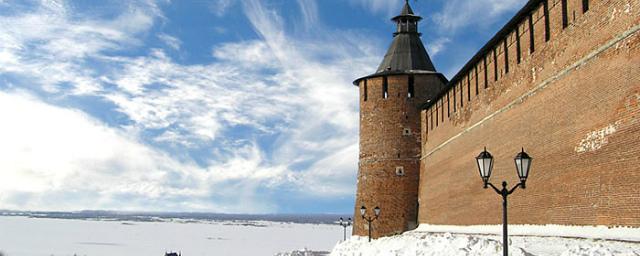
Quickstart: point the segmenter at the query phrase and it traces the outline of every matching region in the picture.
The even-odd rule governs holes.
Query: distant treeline
[[[36,218],[75,219],[84,219],[112,221],[158,222],[169,221],[173,219],[189,221],[189,220],[202,221],[266,221],[275,222],[319,224],[330,224],[336,222],[339,217],[347,218],[352,216],[345,214],[264,214],[230,214],[208,213],[174,213],[152,212],[129,212],[107,211],[90,211],[68,212],[52,212],[40,211],[36,212],[20,211],[0,211],[0,216],[22,216]]]

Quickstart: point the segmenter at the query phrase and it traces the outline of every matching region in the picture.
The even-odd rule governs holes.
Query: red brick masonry
[[[408,89],[409,75],[392,75],[386,76],[387,84],[387,99],[383,95],[384,76],[368,78],[360,82],[360,149],[357,194],[355,212],[354,234],[364,236],[368,235],[368,223],[360,218],[360,206],[368,207],[368,215],[373,217],[373,209],[377,206],[381,208],[380,218],[373,223],[372,228],[373,237],[401,233],[417,226],[417,205],[420,157],[420,106],[426,99],[435,97],[435,92],[442,90],[444,83],[437,75],[429,74],[417,74],[412,76],[414,81],[414,94],[410,99]]]
[[[640,226],[640,0],[589,1],[589,10],[583,13],[582,0],[549,0],[545,19],[545,3],[541,4],[510,33],[467,73],[435,104],[421,112],[421,131],[422,143],[419,180],[419,223],[462,225],[501,223],[501,198],[490,190],[484,190],[474,160],[485,145],[494,156],[497,162],[491,180],[495,185],[506,179],[512,186],[517,180],[513,158],[522,146],[534,159],[526,190],[518,190],[510,197],[509,216],[512,224],[536,224]],[[406,188],[393,182],[385,183],[385,193],[361,195],[364,169],[383,167],[385,171],[397,163],[366,163],[367,154],[381,154],[387,157],[399,147],[408,153],[417,152],[406,144],[385,145],[377,142],[396,140],[397,131],[385,130],[393,124],[371,127],[381,123],[369,119],[367,105],[362,107],[361,169],[358,198],[392,200],[392,190]],[[410,198],[403,198],[393,207],[411,207]],[[530,27],[534,30],[534,51],[531,53]],[[547,19],[549,26],[548,42],[545,25]],[[414,172],[416,168],[412,166],[405,171]],[[386,118],[392,119],[393,114],[384,114]],[[566,18],[566,28],[563,24],[563,12]],[[417,124],[409,122],[413,130]]]

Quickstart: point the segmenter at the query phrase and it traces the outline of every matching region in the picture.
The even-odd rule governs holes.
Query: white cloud
[[[221,17],[225,15],[230,7],[232,7],[234,3],[235,5],[236,0],[214,0],[209,6],[210,9],[216,16]]]
[[[502,15],[507,12],[516,10],[524,5],[527,0],[476,0],[472,1],[462,0],[448,0],[441,11],[435,14],[433,18],[439,29],[451,35],[469,26],[488,26],[494,23]]]
[[[122,90],[114,92],[105,93],[104,97],[117,105],[119,111],[126,114],[140,129],[171,129],[170,133],[184,145],[215,140],[221,129],[241,125],[255,126],[263,130],[269,130],[263,125],[271,119],[287,115],[293,111],[296,98],[287,97],[290,87],[278,85],[273,79],[265,79],[262,75],[243,68],[259,65],[259,55],[264,45],[258,43],[246,46],[248,56],[230,60],[228,64],[218,64],[185,66],[174,63],[158,50],[150,56],[133,59],[127,58],[113,58],[112,61],[121,65],[122,70],[113,76],[113,82]],[[229,50],[224,56],[236,56],[238,46],[227,46],[221,48]],[[251,52],[258,54],[253,56]]]
[[[181,45],[182,43],[178,38],[171,36],[167,34],[162,33],[156,36],[168,46],[175,50],[180,50]]]
[[[304,26],[304,28],[308,30],[309,28],[316,27],[318,22],[318,15],[317,4],[315,0],[297,0],[298,5],[300,8],[301,13]]]
[[[365,36],[342,31],[323,31],[314,7],[303,10],[302,18],[318,32],[313,36],[300,37],[286,32],[282,16],[259,1],[245,1],[242,6],[260,39],[222,44],[214,47],[215,64],[183,65],[175,62],[160,49],[149,49],[149,55],[135,57],[117,56],[117,50],[140,46],[143,37],[162,14],[154,7],[129,9],[114,20],[76,19],[69,15],[64,5],[55,11],[48,9],[0,18],[0,25],[16,24],[20,27],[0,26],[0,74],[15,74],[30,82],[24,89],[62,97],[95,96],[115,105],[115,111],[125,115],[131,122],[123,125],[103,123],[81,112],[45,104],[32,97],[13,93],[3,95],[5,104],[17,104],[36,111],[24,111],[24,117],[3,113],[7,121],[15,123],[13,133],[19,133],[15,142],[0,145],[0,151],[15,148],[32,148],[38,152],[20,151],[5,159],[39,159],[20,162],[0,161],[0,168],[9,170],[16,185],[29,179],[35,182],[28,189],[0,188],[0,207],[39,209],[113,208],[179,210],[211,210],[229,212],[260,212],[277,211],[278,207],[257,192],[266,188],[285,188],[310,197],[351,196],[357,168],[357,89],[350,84],[355,77],[374,70],[378,58],[376,48],[362,40]],[[203,164],[194,164],[186,157],[173,157],[145,143],[164,143],[187,150],[213,144],[226,147],[210,149],[213,157]],[[275,143],[266,147],[258,144],[260,136],[275,136]],[[140,134],[151,130],[160,132],[144,142]],[[238,127],[248,127],[252,134],[238,134],[233,131]],[[38,27],[51,17],[55,17],[57,23]],[[83,46],[66,52],[63,46],[70,44]],[[107,70],[95,68],[87,62],[109,66]],[[48,128],[39,120],[50,120],[55,124]],[[34,128],[21,131],[16,129],[23,126]],[[51,151],[61,154],[46,155]]]
[[[447,37],[441,37],[439,38],[438,38],[432,42],[427,43],[428,52],[432,57],[437,55],[445,49],[447,44],[452,41]]]
[[[257,188],[272,188],[284,185],[304,186],[293,188],[298,192],[327,196],[351,194],[353,162],[357,147],[351,146],[316,164],[311,171],[300,174],[292,173],[285,164],[276,165],[268,164],[261,150],[255,144],[238,148],[231,158],[211,163],[208,167],[199,167],[193,163],[177,161],[165,153],[145,145],[122,130],[111,128],[79,111],[57,107],[43,103],[39,99],[20,93],[0,93],[0,118],[5,124],[0,133],[0,140],[4,142],[0,150],[0,168],[3,178],[0,182],[0,204],[3,208],[16,209],[42,209],[59,210],[96,209],[181,211],[188,210],[226,212],[272,212],[278,210],[271,198],[264,198],[257,194]]]
[[[158,13],[157,6],[151,3],[141,2],[131,3],[126,11],[112,20],[95,20],[87,18],[71,19],[68,9],[63,1],[42,1],[38,8],[31,12],[18,12],[15,16],[0,16],[0,72],[30,76],[42,86],[44,90],[54,93],[61,91],[60,84],[65,83],[73,84],[73,89],[64,93],[73,94],[83,94],[94,93],[99,90],[100,86],[93,71],[86,68],[86,58],[101,56],[101,52],[137,45],[141,43],[135,36],[140,33],[149,29]]]
[[[355,50],[351,42],[333,41],[329,44],[328,39],[301,41],[288,36],[282,28],[281,18],[274,10],[266,8],[257,1],[248,1],[245,6],[248,16],[263,40],[245,41],[220,45],[214,49],[213,54],[220,62],[215,64],[184,66],[175,64],[160,52],[148,57],[133,59],[119,58],[125,68],[114,82],[127,93],[106,95],[143,129],[152,129],[172,127],[178,124],[177,128],[168,130],[159,137],[160,141],[177,141],[183,145],[192,145],[199,141],[216,140],[218,134],[223,134],[233,127],[240,125],[249,126],[268,134],[280,134],[269,165],[251,166],[242,169],[259,174],[266,169],[287,171],[285,177],[301,184],[308,184],[288,168],[299,163],[320,161],[357,144],[357,89],[350,84],[355,75],[353,70],[373,70],[368,65],[378,60],[374,57],[353,57],[354,52],[366,56],[372,52],[361,52],[370,49],[360,43]],[[335,173],[355,175],[357,152],[351,155],[350,167],[343,163],[328,169]],[[331,57],[328,64],[315,58],[320,54]],[[145,87],[154,84],[164,84],[162,88],[145,91]],[[319,170],[302,170],[304,176]],[[327,50],[326,45],[330,45],[332,50]],[[350,186],[341,182],[341,186]]]
[[[226,61],[233,64],[242,65],[243,68],[251,69],[262,68],[275,68],[278,61],[268,45],[263,40],[254,40],[252,41],[236,42],[223,44],[218,46],[213,49],[213,56],[220,60]]]
[[[0,172],[3,177],[0,181],[0,204],[3,208],[20,209],[51,209],[58,210],[81,209],[174,210],[187,209],[232,212],[274,211],[273,205],[253,201],[253,195],[238,195],[238,200],[256,203],[249,208],[247,202],[236,205],[219,203],[225,199],[236,199],[223,191],[230,188],[221,182],[225,178],[221,172],[208,171],[188,162],[178,162],[166,154],[143,144],[118,129],[113,129],[79,111],[52,106],[24,93],[0,93],[0,118],[3,124],[0,131]],[[248,165],[261,161],[252,156],[242,155],[237,160],[220,164],[220,169],[241,170]],[[269,175],[246,177],[248,182],[236,186],[251,188],[256,179],[267,179]],[[246,161],[238,162],[246,156]],[[129,202],[121,202],[125,197]]]
[[[299,180],[300,183],[304,184],[303,186],[311,189],[313,193],[321,194],[329,196],[355,195],[354,175],[357,170],[357,165],[354,161],[359,152],[358,144],[352,144],[318,161],[311,166],[309,171],[303,174]]]
[[[402,0],[348,0],[352,3],[366,8],[371,12],[376,13],[382,13],[387,16],[396,15],[400,12],[402,5],[404,1]]]
[[[227,33],[227,29],[225,27],[221,26],[214,26],[212,30],[218,34],[222,34],[220,35]]]

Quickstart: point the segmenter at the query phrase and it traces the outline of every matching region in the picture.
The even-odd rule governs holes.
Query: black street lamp
[[[380,209],[379,207],[375,207],[374,210],[374,216],[372,217],[367,217],[366,215],[365,217],[367,208],[364,206],[363,205],[360,209],[361,217],[368,222],[368,228],[369,242],[371,242],[371,234],[372,230],[371,225],[372,222],[377,219],[380,213]]]
[[[508,234],[507,227],[508,223],[507,218],[507,197],[515,191],[519,187],[526,189],[526,181],[528,177],[532,159],[528,154],[524,152],[524,148],[520,153],[518,153],[514,159],[518,176],[521,182],[509,190],[507,188],[507,181],[502,181],[502,189],[499,189],[491,183],[489,181],[493,166],[493,156],[487,151],[485,146],[484,151],[479,154],[476,158],[477,163],[480,175],[484,183],[484,187],[485,189],[491,186],[495,192],[502,196],[503,200],[503,255],[508,256]]]
[[[346,241],[346,231],[347,227],[351,225],[352,219],[350,218],[349,217],[347,221],[344,221],[342,217],[339,220],[339,226],[340,224],[343,228],[344,232],[344,236],[343,241]]]

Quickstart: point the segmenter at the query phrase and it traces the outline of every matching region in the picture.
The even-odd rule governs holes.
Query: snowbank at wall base
[[[502,226],[498,225],[476,226],[444,226],[423,224],[415,230],[391,237],[376,239],[369,243],[367,237],[354,236],[345,242],[337,244],[330,255],[338,256],[409,255],[413,256],[450,255],[502,255],[502,238],[501,234]],[[509,239],[510,256],[531,256],[554,255],[568,256],[579,255],[600,255],[604,256],[623,255],[640,255],[640,229],[621,227],[617,228],[547,225],[543,226],[527,225],[509,225]]]

